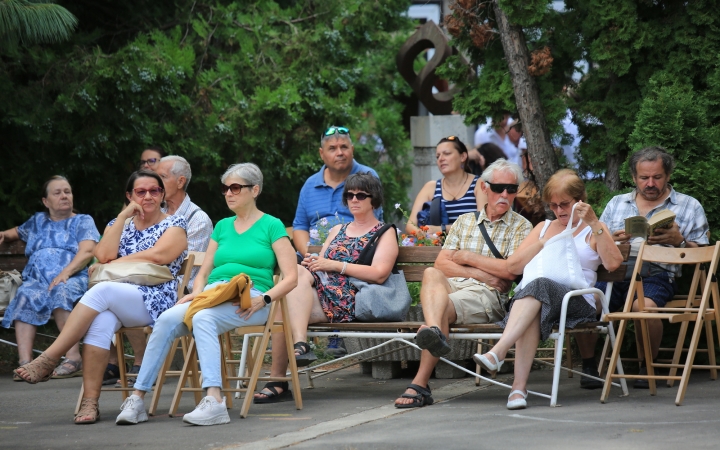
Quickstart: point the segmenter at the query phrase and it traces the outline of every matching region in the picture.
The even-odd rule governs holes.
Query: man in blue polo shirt
[[[319,153],[324,164],[318,172],[308,178],[301,190],[295,217],[293,223],[293,242],[296,249],[302,254],[306,254],[309,242],[312,246],[322,244],[316,234],[318,221],[325,219],[323,227],[328,230],[340,222],[347,223],[352,221],[353,217],[348,208],[342,205],[342,195],[346,178],[351,174],[359,172],[368,172],[379,178],[376,172],[371,168],[358,163],[353,158],[354,147],[351,140],[348,129],[344,127],[331,126],[322,135]],[[375,210],[376,218],[382,221],[382,207]]]

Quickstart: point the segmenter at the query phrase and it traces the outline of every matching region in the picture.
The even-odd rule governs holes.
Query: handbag
[[[109,281],[133,284],[144,286],[155,286],[173,280],[174,278],[168,267],[164,265],[160,265],[147,262],[115,262],[117,263],[97,264],[89,278],[88,287],[90,288],[99,283]]]
[[[355,286],[358,290],[355,297],[355,319],[359,321],[372,322],[395,322],[404,321],[412,301],[403,272],[394,266],[391,275],[381,284],[371,283],[352,277],[348,277],[349,282]],[[358,257],[357,264],[371,265],[377,246],[377,242],[384,232],[390,229],[397,230],[393,224],[387,224],[380,229],[370,240]]]
[[[548,240],[541,251],[524,267],[523,280],[518,288],[521,289],[534,280],[542,277],[550,279],[572,289],[582,289],[590,287],[583,273],[578,252],[574,242],[573,233],[578,229],[582,222],[581,220],[576,227],[572,228],[573,217],[577,202],[572,209],[571,215],[565,230]],[[545,225],[540,234],[540,238],[543,237],[551,221],[547,220]]]
[[[20,274],[17,270],[5,271],[0,270],[0,312],[4,312],[7,308],[15,296],[17,289],[22,283],[22,279]]]
[[[449,223],[449,219],[445,205],[442,201],[441,197],[434,197],[432,201],[423,203],[422,209],[417,214],[417,220],[418,226],[432,225],[435,226],[446,225]]]

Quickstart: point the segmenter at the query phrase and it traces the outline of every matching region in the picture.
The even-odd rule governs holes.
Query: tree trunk
[[[607,167],[605,179],[605,183],[610,192],[613,192],[619,190],[621,186],[620,181],[620,167],[625,158],[624,156],[617,154],[607,154],[606,159]]]
[[[515,98],[529,154],[539,191],[541,192],[548,179],[560,168],[551,141],[547,127],[537,86],[535,80],[529,73],[530,56],[523,31],[521,27],[510,23],[507,16],[498,5],[497,0],[493,0],[493,6],[497,23],[514,90]]]

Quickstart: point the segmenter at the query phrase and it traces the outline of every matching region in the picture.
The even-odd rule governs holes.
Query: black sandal
[[[317,357],[311,349],[308,343],[304,342],[298,342],[294,344],[294,346],[296,363],[298,367],[304,367],[309,365],[317,359]]]
[[[119,380],[120,376],[119,367],[114,364],[108,363],[105,372],[103,376],[103,380],[102,385],[113,385]]]
[[[407,408],[413,408],[422,407],[426,405],[432,405],[434,401],[433,397],[432,399],[430,387],[424,388],[418,385],[414,384],[409,384],[406,388],[412,389],[418,393],[414,395],[405,393],[400,396],[403,398],[408,398],[413,400],[412,403],[405,404],[401,404],[395,403],[395,407],[400,409]]]
[[[290,392],[288,382],[267,382],[263,389],[270,392],[263,392],[262,390],[258,393],[265,396],[264,398],[260,397],[253,397],[253,404],[261,404],[274,403],[288,401],[293,401],[293,396],[291,390]],[[278,393],[276,387],[283,388],[282,392]]]

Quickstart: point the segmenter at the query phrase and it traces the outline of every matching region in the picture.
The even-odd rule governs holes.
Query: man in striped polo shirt
[[[347,128],[343,127],[331,126],[322,134],[319,154],[324,164],[319,171],[308,178],[301,190],[295,217],[293,223],[293,242],[297,250],[304,255],[307,251],[308,245],[318,245],[323,243],[318,240],[318,221],[323,228],[328,230],[338,223],[345,223],[353,221],[353,217],[348,208],[342,204],[342,195],[346,178],[351,174],[362,172],[368,172],[379,178],[376,171],[355,161],[353,157],[354,148]],[[382,221],[382,208],[375,209],[375,216]]]

